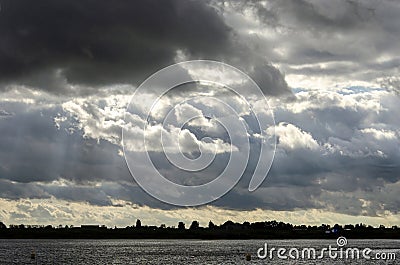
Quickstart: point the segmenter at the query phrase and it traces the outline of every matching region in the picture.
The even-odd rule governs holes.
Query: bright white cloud
[[[278,146],[284,149],[289,151],[293,149],[307,149],[316,150],[319,146],[316,140],[312,136],[311,134],[303,131],[299,128],[291,124],[281,123],[275,128],[275,132],[278,138]]]

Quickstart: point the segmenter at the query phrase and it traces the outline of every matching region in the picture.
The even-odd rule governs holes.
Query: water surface
[[[15,264],[80,264],[89,265],[112,264],[212,264],[400,264],[400,240],[348,240],[348,247],[379,249],[385,252],[392,252],[396,253],[397,260],[393,261],[341,260],[334,260],[327,258],[320,260],[280,260],[276,256],[272,261],[268,259],[264,260],[257,258],[256,251],[266,243],[271,247],[299,248],[313,247],[318,250],[331,245],[336,248],[336,240],[330,240],[215,240],[211,241],[203,240],[0,240],[0,265]],[[246,261],[246,253],[251,253],[252,261]],[[36,259],[31,259],[31,252],[36,252]]]

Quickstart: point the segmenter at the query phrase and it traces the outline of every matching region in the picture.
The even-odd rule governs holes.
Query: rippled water
[[[276,257],[272,260],[261,260],[257,258],[256,251],[266,243],[271,247],[301,248],[310,247],[321,249],[330,245],[336,247],[336,240],[217,240],[213,241],[197,240],[0,240],[0,264],[88,264],[92,265],[103,264],[400,264],[400,240],[350,240],[347,247],[368,248],[374,249],[373,254],[377,249],[396,253],[397,260],[391,261],[342,260],[334,260],[326,258],[322,260],[280,260]],[[246,261],[246,253],[251,253],[252,261]],[[34,250],[37,259],[31,259],[31,254]]]

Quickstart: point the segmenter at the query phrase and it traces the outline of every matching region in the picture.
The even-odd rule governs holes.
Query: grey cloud
[[[68,201],[74,201],[87,202],[93,205],[104,206],[110,206],[114,204],[111,201],[109,196],[101,189],[97,187],[89,186],[81,186],[73,184],[69,186],[63,186],[49,185],[43,187],[47,192],[56,198]]]
[[[261,25],[257,26],[254,34],[242,33],[256,50],[265,54],[271,61],[280,65],[280,69],[288,75],[292,74],[296,75],[315,76],[332,79],[333,84],[337,80],[374,82],[378,78],[392,75],[398,71],[399,66],[398,55],[400,51],[398,45],[400,33],[400,22],[399,18],[400,6],[398,2],[386,0],[382,1],[376,0],[359,1],[347,0],[322,1],[316,0],[287,0],[281,1],[270,0],[266,1],[246,1],[246,4],[240,4],[234,1],[230,2],[235,11],[252,10],[255,16],[261,20]]]
[[[17,200],[21,198],[37,198],[41,199],[45,198],[46,199],[50,198],[50,195],[44,190],[40,187],[33,183],[26,183],[12,182],[8,180],[0,179],[0,195],[2,198],[13,199]]]
[[[207,1],[158,0],[144,1],[121,1],[117,3],[106,1],[95,1],[85,0],[78,3],[63,0],[57,1],[43,1],[39,3],[22,0],[16,1],[3,1],[0,17],[0,34],[4,36],[0,48],[0,79],[3,88],[10,84],[23,84],[50,91],[57,94],[89,94],[97,91],[93,87],[118,83],[128,83],[137,85],[154,72],[174,62],[177,51],[181,51],[190,59],[211,59],[235,62],[246,70],[252,64],[240,62],[251,56],[251,50],[244,45],[238,45],[234,37],[234,30],[227,26],[217,10],[209,5]],[[268,77],[264,77],[262,85],[267,93],[271,90],[274,94],[287,93],[289,90],[282,76],[276,69],[266,65],[263,59],[257,65]],[[73,85],[81,85],[77,92]]]
[[[400,93],[400,78],[396,76],[394,77],[388,77],[384,78],[381,82],[381,86],[389,91],[398,95],[399,97]]]
[[[6,117],[14,115],[13,114],[8,112],[4,110],[1,110],[0,108],[0,117]]]
[[[0,161],[2,161],[0,169],[0,178],[21,182],[44,181],[49,181],[62,178],[83,182],[100,179],[116,179],[129,180],[130,176],[122,156],[117,155],[119,147],[103,140],[99,142],[95,139],[85,139],[79,129],[71,135],[64,126],[58,130],[55,126],[53,118],[61,109],[57,108],[30,110],[24,103],[17,103],[19,112],[5,120],[0,118],[0,151]]]
[[[310,32],[316,36],[321,37],[321,34],[339,32],[345,32],[357,30],[365,30],[372,24],[376,23],[380,19],[377,15],[375,11],[378,7],[379,2],[375,1],[336,0],[331,1],[309,0],[271,0],[265,1],[249,0],[242,3],[230,1],[232,7],[239,11],[243,11],[247,9],[252,9],[262,22],[273,29],[285,29],[292,33],[296,33],[299,29],[303,32]]]
[[[314,1],[314,2],[302,0],[298,1],[292,1],[273,1],[276,6],[277,4],[277,9],[284,13],[288,12],[288,15],[294,15],[295,23],[300,23],[312,29],[317,29],[350,30],[356,28],[364,28],[368,22],[375,19],[374,9],[363,5],[361,2],[350,0],[322,2],[324,1]]]
[[[83,202],[87,202],[93,205],[106,206],[112,205],[110,198],[101,189],[91,186],[81,186],[74,183],[68,186],[60,185],[62,186],[53,185],[42,182],[30,182],[26,183],[16,182],[12,182],[8,180],[0,179],[1,188],[0,189],[0,194],[2,198],[17,200],[20,199],[35,199],[50,200],[52,197],[68,201]]]
[[[293,112],[283,107],[277,107],[275,113],[276,123],[289,122],[310,133],[319,144],[319,148],[313,149],[304,148],[299,145],[293,149],[288,148],[278,141],[277,151],[274,162],[267,178],[259,190],[249,194],[246,186],[252,172],[246,172],[241,181],[233,191],[214,203],[216,205],[233,209],[259,208],[276,210],[313,209],[323,208],[336,212],[352,215],[362,215],[377,216],[382,214],[383,209],[392,209],[391,212],[397,213],[398,200],[392,197],[400,182],[400,157],[398,152],[400,145],[398,138],[394,134],[398,129],[398,121],[393,119],[392,113],[398,110],[398,100],[387,93],[382,93],[380,89],[373,91],[360,89],[352,93],[364,93],[364,98],[370,98],[370,103],[379,99],[381,106],[379,112],[375,112],[368,108],[361,108],[362,103],[356,106],[348,102],[348,106],[341,105],[346,100],[350,100],[351,94],[343,96],[335,102],[330,102],[329,94],[326,98],[320,93],[307,92],[308,96],[315,99],[302,99],[298,104],[311,104],[301,112]],[[376,128],[378,135],[360,132],[367,128]],[[335,145],[337,149],[329,151],[329,145]],[[382,95],[377,98],[373,94]],[[288,140],[294,140],[294,135]],[[367,207],[363,201],[368,201]],[[319,102],[313,105],[312,101]]]
[[[251,194],[250,195],[246,189],[235,189],[227,194],[217,201],[211,204],[228,209],[244,210],[263,209],[281,211],[292,211],[298,209],[317,209],[321,207],[316,203],[314,198],[318,196],[321,192],[318,188],[308,187],[301,188],[287,185],[288,186],[282,187],[277,186],[265,187],[260,189]]]

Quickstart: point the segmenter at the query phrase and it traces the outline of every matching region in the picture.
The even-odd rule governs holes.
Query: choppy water
[[[336,240],[217,240],[213,241],[197,240],[0,240],[0,264],[84,264],[92,265],[109,264],[400,264],[400,240],[349,240],[347,247],[368,248],[374,249],[373,253],[378,249],[383,251],[396,253],[396,260],[388,261],[348,260],[334,260],[327,258],[320,260],[281,260],[276,257],[272,260],[260,260],[255,252],[267,242],[269,247],[303,248],[312,246],[318,250],[331,245],[336,248]],[[252,261],[246,261],[245,254],[250,253],[252,257]],[[31,254],[33,250],[36,254],[36,259],[32,260]]]

